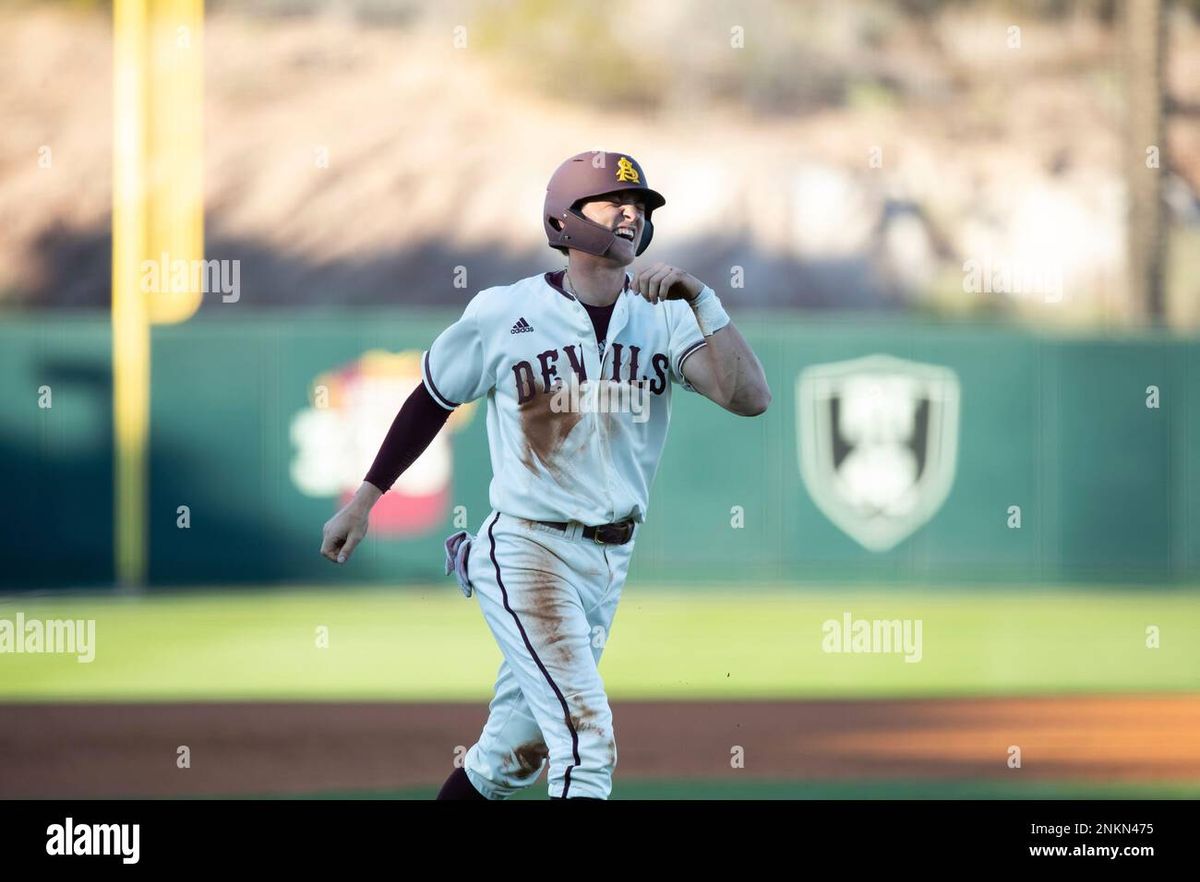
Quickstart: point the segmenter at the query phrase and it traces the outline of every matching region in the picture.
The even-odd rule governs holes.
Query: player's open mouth
[[[633,228],[626,227],[624,228],[618,228],[615,232],[616,235],[629,240],[632,242],[635,236],[635,232]]]

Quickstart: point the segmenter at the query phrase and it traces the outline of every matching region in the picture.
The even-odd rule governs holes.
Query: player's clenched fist
[[[682,299],[691,300],[701,293],[705,286],[699,279],[680,268],[660,262],[642,268],[633,275],[632,286],[649,302],[656,303],[662,300]]]
[[[368,514],[352,501],[335,514],[324,526],[321,554],[328,559],[339,564],[347,561],[355,548],[366,534],[368,526]]]

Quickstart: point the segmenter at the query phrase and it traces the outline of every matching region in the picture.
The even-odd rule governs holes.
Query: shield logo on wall
[[[812,366],[799,375],[796,388],[798,446],[801,476],[815,504],[833,523],[868,550],[882,552],[894,547],[931,519],[948,496],[955,476],[959,425],[960,385],[956,374],[948,368],[911,362],[883,354],[853,360]]]

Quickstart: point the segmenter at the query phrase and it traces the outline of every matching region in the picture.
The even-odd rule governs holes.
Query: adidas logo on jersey
[[[526,333],[534,331],[533,327],[526,321],[524,317],[521,317],[513,326],[510,332],[512,334]]]

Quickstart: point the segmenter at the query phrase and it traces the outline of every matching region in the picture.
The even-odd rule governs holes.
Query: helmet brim
[[[589,201],[599,200],[607,197],[625,193],[635,193],[640,195],[645,203],[645,209],[648,214],[666,205],[665,197],[656,191],[647,187],[625,187],[582,197],[575,202],[573,208]]]

